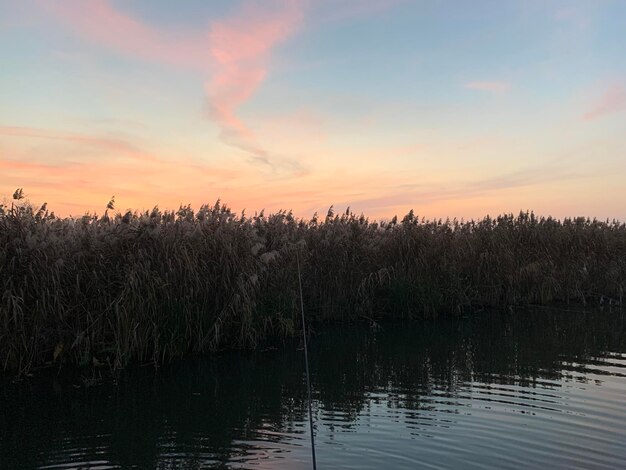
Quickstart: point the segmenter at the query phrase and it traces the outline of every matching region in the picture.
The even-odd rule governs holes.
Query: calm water
[[[626,464],[626,338],[624,314],[618,312],[572,313],[545,310],[512,314],[484,314],[459,320],[372,327],[337,327],[318,331],[311,341],[315,425],[319,468],[381,469],[386,468],[624,468]],[[117,382],[85,387],[76,379],[41,377],[19,384],[0,383],[0,468],[310,468],[310,458],[302,352],[288,347],[256,354],[225,354],[215,359],[178,363],[155,372],[151,367],[125,372]]]

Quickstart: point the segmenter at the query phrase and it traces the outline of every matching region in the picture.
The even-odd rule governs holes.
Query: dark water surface
[[[626,337],[624,313],[616,312],[579,313],[544,310],[499,314],[480,314],[469,318],[405,324],[382,324],[379,329],[361,325],[319,329],[310,344],[318,468],[382,469],[387,468],[626,468]],[[76,378],[37,377],[18,384],[0,382],[0,468],[310,468],[310,456],[303,353],[291,347],[252,354],[224,354],[212,359],[180,362],[156,371],[149,367],[125,371],[117,381],[86,387]]]

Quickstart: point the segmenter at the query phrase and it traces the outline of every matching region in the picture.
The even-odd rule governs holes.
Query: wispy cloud
[[[574,180],[594,176],[590,173],[578,171],[565,167],[555,161],[545,165],[522,169],[515,171],[473,180],[441,183],[423,183],[401,185],[402,191],[397,193],[397,186],[378,190],[382,193],[378,196],[352,200],[345,203],[356,206],[370,208],[374,210],[387,209],[412,204],[421,206],[443,201],[465,201],[472,198],[500,193],[506,190],[527,187],[536,187],[556,181]]]
[[[119,52],[125,55],[149,61],[191,67],[205,67],[208,45],[208,38],[205,31],[189,31],[167,30],[156,28],[139,20],[116,8],[108,0],[69,0],[48,2],[39,0],[41,7],[50,12],[71,29],[89,41]]]
[[[254,132],[237,115],[238,108],[251,98],[269,74],[271,54],[274,48],[294,33],[301,25],[307,0],[245,0],[231,16],[211,22],[206,31],[178,31],[154,27],[116,8],[107,0],[67,0],[62,2],[46,2],[42,4],[64,23],[87,40],[125,55],[143,60],[189,67],[204,68],[211,71],[211,77],[205,85],[211,118],[220,126],[220,138],[225,144],[238,148],[251,156],[251,161],[293,173],[303,172],[302,168],[295,159],[277,157],[262,146]]]
[[[583,115],[583,120],[593,120],[612,114],[625,111],[626,109],[626,85],[623,83],[614,83],[604,90],[601,94]]]
[[[249,153],[255,162],[272,165],[269,152],[260,145],[254,133],[237,115],[238,108],[250,99],[268,75],[272,49],[295,32],[302,22],[304,11],[304,2],[300,0],[281,0],[272,2],[270,9],[266,3],[250,2],[244,4],[233,16],[212,23],[209,36],[210,44],[210,52],[213,68],[213,76],[206,86],[211,117],[217,122],[221,129],[220,136],[223,142]]]
[[[0,143],[2,150],[0,161],[0,194],[8,194],[16,187],[24,187],[30,197],[37,202],[47,201],[53,203],[53,209],[66,214],[75,212],[77,206],[85,210],[101,210],[112,193],[116,194],[120,203],[131,207],[140,208],[158,201],[166,202],[169,207],[175,207],[179,203],[193,202],[198,203],[216,198],[231,185],[242,186],[253,177],[253,170],[232,165],[227,168],[205,164],[191,155],[158,155],[127,140],[49,129],[7,126],[0,126]],[[60,146],[46,147],[45,155],[36,149],[42,146],[32,144],[41,139],[56,141]],[[94,158],[66,158],[70,155],[81,155],[88,152]]]
[[[126,154],[135,154],[140,153],[138,148],[132,144],[123,140],[105,137],[80,134],[53,130],[28,127],[4,126],[0,126],[0,136],[15,137],[21,137],[63,141],[78,144],[85,144],[105,150],[109,150]]]
[[[499,94],[505,93],[509,91],[511,87],[511,83],[504,81],[475,81],[464,84],[464,88],[494,93]]]

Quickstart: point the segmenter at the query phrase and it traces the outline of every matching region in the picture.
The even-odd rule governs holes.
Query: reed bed
[[[478,220],[426,220],[409,213],[402,220],[376,221],[348,212],[303,220],[283,211],[272,214],[238,215],[219,202],[195,210],[186,205],[175,211],[152,211],[108,214],[114,209],[112,201],[103,216],[89,215],[79,218],[57,218],[46,209],[20,205],[21,192],[15,192],[15,204],[0,206],[0,370],[19,375],[46,364],[126,366],[129,362],[161,363],[181,356],[199,354],[226,348],[252,348],[269,336],[290,337],[298,331],[298,285],[296,251],[301,258],[305,309],[312,321],[347,321],[365,318],[426,318],[488,308],[562,303],[622,305],[626,281],[626,224],[582,218],[559,220],[526,212]]]

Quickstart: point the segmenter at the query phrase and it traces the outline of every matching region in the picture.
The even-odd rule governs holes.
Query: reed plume
[[[427,220],[409,212],[402,220],[374,221],[348,211],[336,215],[331,206],[325,218],[298,219],[288,211],[250,216],[235,213],[219,201],[196,210],[184,205],[176,211],[151,211],[108,214],[115,209],[113,197],[102,217],[89,214],[79,218],[58,218],[44,205],[38,210],[20,202],[24,192],[17,190],[13,205],[0,207],[0,368],[8,373],[23,373],[47,363],[83,365],[108,363],[112,367],[123,367],[131,361],[159,363],[183,356],[201,354],[224,348],[251,348],[270,336],[289,337],[297,333],[298,297],[296,253],[300,256],[306,310],[312,321],[349,321],[361,318],[425,318],[490,308],[535,304],[546,305],[560,303],[622,305],[626,280],[626,226],[621,222],[579,218],[559,220],[526,212],[476,220]]]

